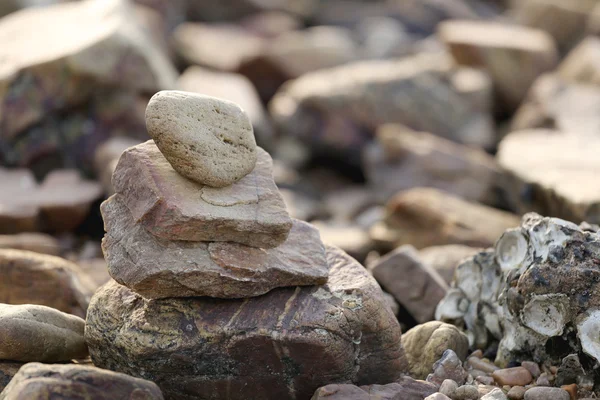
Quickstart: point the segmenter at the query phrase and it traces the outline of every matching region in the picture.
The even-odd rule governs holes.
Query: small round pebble
[[[568,392],[564,390],[559,388],[545,387],[534,387],[527,390],[524,396],[524,400],[570,400],[571,398]]]
[[[521,366],[527,369],[532,375],[534,379],[536,379],[540,376],[541,372],[538,364],[534,362],[528,361],[522,361]]]
[[[507,398],[505,394],[502,390],[497,388],[498,389],[494,389],[490,392],[482,397],[481,396],[481,400],[507,400]]]
[[[442,382],[439,389],[439,392],[451,398],[453,398],[456,396],[456,392],[459,386],[456,382],[450,379],[447,379]]]
[[[161,152],[179,174],[199,183],[213,187],[224,187],[233,184],[248,174],[254,169],[257,159],[256,143],[251,122],[243,109],[233,102],[199,94],[179,91],[161,91],[154,95],[150,100],[146,110],[146,124],[148,132]]]
[[[538,378],[536,381],[536,385],[539,386],[550,386],[550,382],[548,377],[546,373],[542,373]]]
[[[508,399],[513,400],[522,400],[524,397],[526,391],[525,387],[521,386],[514,386],[508,391],[507,395]]]
[[[479,392],[477,388],[477,387],[470,385],[464,385],[458,388],[457,389],[455,395],[454,400],[475,400],[479,399]]]

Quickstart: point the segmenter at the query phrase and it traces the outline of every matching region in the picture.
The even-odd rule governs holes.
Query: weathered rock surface
[[[0,235],[0,249],[6,249],[4,248],[30,251],[50,255],[59,255],[61,249],[58,240],[49,235],[40,233],[20,233],[22,234],[8,235]]]
[[[254,169],[257,157],[256,144],[251,123],[245,111],[238,105],[229,101],[189,92],[175,91],[161,91],[151,98],[146,111],[146,123],[148,132],[162,153],[176,171],[185,177],[204,185],[215,187],[223,187],[228,186],[240,180]]]
[[[600,223],[600,187],[597,183],[596,174],[598,167],[598,159],[595,150],[600,142],[596,135],[571,133],[546,130],[529,130],[510,133],[501,143],[497,156],[499,163],[507,173],[504,182],[508,200],[512,208],[521,213],[532,211],[554,216],[576,222],[587,221],[591,223]]]
[[[228,100],[240,105],[243,110],[247,113],[253,126],[257,141],[263,146],[272,146],[272,142],[274,135],[273,128],[256,89],[250,81],[243,75],[232,73],[214,71],[197,66],[192,66],[185,70],[176,83],[179,90],[198,93]],[[223,53],[222,49],[219,50]]]
[[[439,273],[447,284],[450,285],[453,279],[456,268],[463,259],[470,257],[481,251],[482,249],[468,246],[458,245],[445,245],[441,246],[434,246],[421,249],[418,254],[419,258],[423,264],[428,265]]]
[[[432,321],[424,324],[418,325],[405,333],[402,337],[402,344],[405,350],[409,366],[411,376],[421,379],[425,379],[433,370],[434,363],[440,359],[446,350],[452,350],[462,361],[466,358],[469,345],[467,338],[459,329],[452,325],[436,321]],[[441,381],[436,384],[441,384]]]
[[[513,214],[475,203],[468,202],[448,193],[431,188],[417,188],[401,192],[389,200],[386,206],[386,220],[371,229],[371,236],[378,240],[386,241],[396,246],[407,244],[411,244],[418,249],[431,246],[453,244],[460,244],[475,247],[490,247],[506,229],[519,225],[519,217]]]
[[[544,31],[518,26],[485,21],[456,20],[441,23],[438,29],[439,37],[449,48],[454,58],[459,64],[484,69],[491,75],[501,104],[506,111],[513,111],[520,103],[527,93],[530,86],[539,75],[554,68],[558,61],[558,54],[553,38]]]
[[[0,350],[0,359],[24,362],[32,361],[49,362],[55,362],[86,358],[88,354],[84,339],[84,331],[85,321],[78,317],[64,313],[49,307],[34,305],[16,305],[0,304]]]
[[[317,388],[332,382],[346,381],[361,385],[394,382],[407,368],[400,340],[401,331],[397,321],[384,302],[381,290],[363,267],[340,250],[329,246],[327,253],[329,268],[329,282],[322,286],[276,289],[262,296],[243,300],[222,300],[210,298],[168,299],[148,301],[114,282],[107,284],[96,293],[89,309],[86,330],[86,339],[93,361],[98,366],[150,379],[158,384],[168,399],[202,399],[210,392],[214,398],[246,399],[251,392],[253,399],[309,398]],[[249,348],[254,356],[247,357]]]
[[[85,316],[88,303],[89,283],[78,272],[77,266],[62,258],[27,251],[6,249],[0,249],[0,298],[0,303],[19,304],[37,304],[51,307],[64,312],[82,317]]]
[[[379,125],[387,123],[400,123],[414,129],[439,135],[458,142],[488,147],[495,142],[490,116],[474,109],[470,101],[449,83],[450,68],[448,63],[436,56],[422,56],[395,60],[358,62],[339,67],[309,73],[284,85],[270,103],[269,108],[275,123],[283,133],[300,139],[307,143],[317,144],[325,155],[330,148],[336,150],[340,157],[349,156],[358,162],[362,148],[373,136],[373,132]]]
[[[7,387],[0,394],[0,400],[43,400],[51,398],[109,400],[164,400],[160,390],[153,382],[89,366],[73,365],[46,365],[38,363],[29,363],[22,367]]]
[[[272,159],[263,149],[257,149],[258,159],[255,170],[232,186],[218,189],[200,185],[179,175],[172,167],[152,141],[148,141],[125,151],[116,168],[113,180],[116,192],[120,194],[135,220],[140,222],[149,232],[158,237],[171,240],[208,241],[231,241],[263,248],[272,248],[284,242],[292,224],[282,199],[273,180],[272,173]]]
[[[120,283],[148,298],[207,296],[223,298],[243,298],[261,295],[277,287],[312,285],[323,284],[327,279],[327,264],[324,248],[317,229],[306,223],[295,220],[286,242],[273,249],[262,249],[229,242],[205,242],[173,241],[156,238],[141,225],[135,222],[121,197],[117,195],[104,202],[101,208],[107,233],[102,244],[110,275]]]
[[[406,376],[396,382],[383,385],[378,385],[358,386],[347,384],[332,384],[319,388],[310,400],[370,400],[374,399],[389,400],[397,399],[406,400],[421,400],[436,391],[436,387],[432,384],[422,381],[418,381]]]
[[[114,1],[88,1],[59,4],[41,9],[33,8],[20,11],[2,19],[0,26],[0,41],[5,43],[0,52],[0,58],[5,60],[0,69],[0,131],[4,140],[12,138],[47,115],[66,107],[71,107],[83,103],[99,88],[113,85],[132,90],[152,92],[164,87],[172,87],[176,72],[168,60],[139,26],[132,22],[135,18],[127,2]],[[27,34],[32,26],[36,27],[36,35]]]
[[[390,293],[413,317],[418,323],[424,323],[432,320],[438,303],[446,294],[448,287],[443,278],[430,266],[421,262],[414,247],[407,245],[401,247],[379,259],[375,264],[369,266],[370,271],[386,292]]]
[[[501,173],[492,156],[480,149],[461,145],[441,137],[424,132],[417,132],[398,125],[384,125],[377,130],[377,140],[363,152],[363,167],[369,183],[384,202],[399,191],[419,187],[431,187],[446,191],[470,201],[481,202],[493,205],[497,200],[496,185]]]
[[[451,349],[445,350],[440,359],[433,364],[432,371],[427,377],[427,381],[440,386],[444,381],[451,380],[460,384],[465,383],[469,375],[463,367],[463,360]],[[466,339],[466,336],[462,336]]]

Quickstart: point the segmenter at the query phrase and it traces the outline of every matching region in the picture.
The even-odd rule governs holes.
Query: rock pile
[[[102,247],[113,279],[93,296],[87,316],[86,339],[94,365],[155,381],[168,399],[222,398],[239,399],[251,397],[256,399],[309,398],[318,387],[337,382],[350,382],[361,385],[393,382],[407,367],[400,340],[401,330],[377,283],[361,265],[337,248],[323,245],[316,227],[290,218],[273,180],[271,156],[255,144],[252,127],[246,114],[235,103],[186,92],[159,92],[149,104],[146,115],[151,140],[126,150],[117,164],[112,180],[116,193],[101,205],[106,232]]]

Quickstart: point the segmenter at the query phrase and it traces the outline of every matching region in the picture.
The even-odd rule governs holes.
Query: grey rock
[[[454,400],[478,400],[480,397],[479,392],[476,386],[470,385],[463,385],[458,388],[455,395]]]
[[[464,370],[461,360],[453,350],[449,349],[444,351],[442,357],[433,364],[433,372],[427,376],[427,381],[440,386],[445,380],[450,379],[459,384],[464,384],[468,377],[468,373]]]
[[[545,400],[549,399],[556,400],[570,400],[571,398],[568,392],[560,388],[540,387],[534,387],[527,390],[524,397],[525,400]]]
[[[507,396],[506,395],[501,389],[497,388],[495,389],[481,397],[481,400],[508,400]]]

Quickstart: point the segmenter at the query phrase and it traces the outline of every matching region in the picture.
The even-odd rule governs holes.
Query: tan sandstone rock
[[[90,292],[89,288],[90,284],[79,272],[77,266],[62,258],[20,250],[0,249],[0,298],[0,303],[19,304],[38,304],[54,308],[64,312],[82,317],[85,317]]]
[[[119,195],[112,197],[101,206],[107,233],[103,241],[103,249],[111,276],[117,281],[148,298],[207,296],[223,298],[243,298],[261,295],[277,287],[324,284],[327,280],[327,265],[324,248],[317,229],[306,223],[295,220],[286,242],[272,249],[262,249],[229,242],[199,242],[162,240],[152,235],[141,225],[135,222]]]
[[[223,187],[228,186],[240,180],[254,169],[257,157],[256,145],[251,122],[243,109],[233,102],[189,92],[175,91],[161,91],[151,98],[146,111],[146,123],[148,132],[165,157],[178,173],[196,182],[213,187]]]
[[[72,365],[46,365],[38,363],[30,363],[23,366],[15,376],[11,382],[0,395],[0,400],[45,400],[51,398],[109,400],[160,400],[164,399],[160,390],[153,382],[90,366]]]
[[[247,399],[249,394],[256,399],[310,398],[317,388],[333,382],[346,381],[361,385],[392,382],[399,378],[406,367],[400,336],[399,324],[385,303],[379,286],[363,267],[340,250],[328,246],[329,279],[326,285],[276,289],[264,295],[248,299],[226,300],[203,297],[179,299],[146,300],[114,282],[107,284],[96,293],[89,311],[86,328],[86,340],[95,365],[138,376],[143,375],[158,384],[167,398],[188,399],[202,399],[209,393],[216,397],[234,400]]]
[[[151,140],[125,151],[118,163],[113,179],[116,192],[120,194],[135,220],[139,222],[156,237],[172,240],[207,241],[230,241],[263,248],[272,248],[284,242],[292,224],[283,201],[273,180],[271,158],[263,149],[257,149],[258,160],[254,171],[229,187],[215,188],[204,186],[183,177],[175,171]]]
[[[49,307],[34,305],[16,305],[0,304],[0,359],[25,362],[31,361],[50,362],[67,361],[71,359],[81,359],[87,357],[87,349],[83,338],[85,321],[78,317],[64,313]]]
[[[44,254],[55,255],[59,255],[61,249],[58,240],[49,235],[40,233],[20,233],[22,234],[8,235],[0,235],[0,248],[5,248],[31,251]]]

